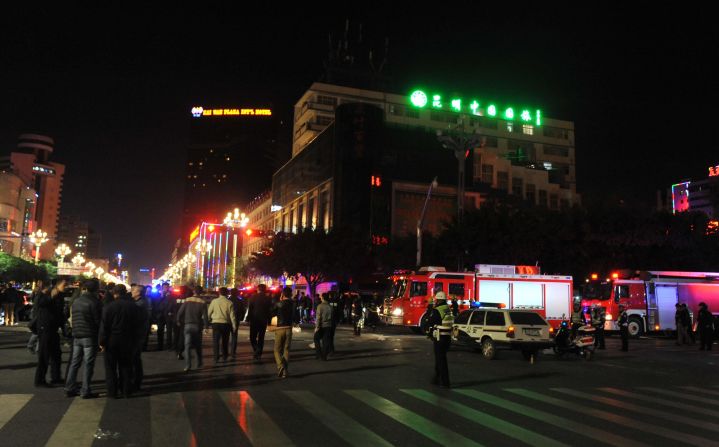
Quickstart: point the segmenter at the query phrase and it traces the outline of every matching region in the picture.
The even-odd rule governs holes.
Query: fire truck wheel
[[[636,317],[630,317],[628,324],[628,333],[630,337],[636,338],[644,334],[643,324],[641,319]]]
[[[485,338],[482,342],[481,347],[481,351],[484,358],[488,360],[493,360],[496,356],[496,348],[494,343],[491,338]]]

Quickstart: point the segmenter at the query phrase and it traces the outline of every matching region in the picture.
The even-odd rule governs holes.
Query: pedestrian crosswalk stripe
[[[2,429],[5,424],[14,417],[14,415],[22,409],[32,397],[32,395],[26,394],[8,394],[6,395],[0,395],[0,429]]]
[[[47,443],[46,446],[73,447],[91,446],[94,440],[94,435],[99,425],[105,405],[105,400],[91,399],[80,399],[76,398],[72,402],[70,406],[57,426]]]
[[[691,395],[684,393],[671,391],[658,388],[648,387],[642,387],[641,389],[655,393],[663,394],[669,396],[679,398],[711,405],[719,405],[719,402],[715,399],[709,399]]]
[[[680,388],[684,389],[700,394],[708,394],[712,395],[719,396],[719,391],[715,391],[707,389],[697,387],[693,386],[681,386]]]
[[[606,397],[598,396],[566,388],[552,388],[552,390],[573,396],[598,402],[619,408],[636,412],[640,414],[645,414],[668,420],[674,422],[678,422],[683,424],[697,427],[706,430],[719,432],[719,425],[711,422],[697,420],[697,419],[675,414],[674,412],[669,412],[641,406]]]
[[[524,389],[507,389],[506,391],[528,398],[565,408],[581,413],[609,421],[616,424],[658,435],[681,442],[699,446],[706,446],[709,441],[708,439],[673,430],[657,425],[646,423],[639,420],[626,417],[605,411],[582,407],[573,402],[569,402]]]
[[[379,446],[392,447],[390,443],[327,402],[321,399],[308,391],[284,391],[292,400],[317,417],[318,420],[328,428],[336,433],[349,444],[357,447],[374,446]]]
[[[218,393],[221,398],[233,416],[238,425],[244,432],[254,446],[294,446],[292,442],[252,398],[246,391],[235,391],[233,392],[224,392]]]
[[[482,446],[482,445],[437,424],[378,395],[367,390],[345,390],[346,393],[400,423],[416,431],[426,437],[441,445],[454,447],[461,446]]]
[[[454,390],[453,392],[473,398],[505,409],[558,427],[601,442],[617,446],[636,447],[649,447],[649,445],[601,430],[590,427],[584,424],[577,424],[576,421],[565,418],[521,404],[497,397],[493,395],[475,390]]]
[[[719,411],[716,411],[699,407],[695,405],[689,405],[674,401],[631,392],[609,387],[605,387],[597,389],[624,397],[634,399],[641,400],[658,404],[669,406],[675,409],[680,409],[715,417],[719,417]]]
[[[159,446],[178,445],[197,445],[197,442],[193,443],[194,435],[186,409],[184,401],[180,393],[167,393],[169,394],[153,395],[150,397],[152,445]]]
[[[544,447],[554,447],[565,446],[565,444],[496,417],[451,400],[436,395],[420,389],[402,389],[401,391],[419,399],[465,418],[475,423],[479,424],[530,445]]]

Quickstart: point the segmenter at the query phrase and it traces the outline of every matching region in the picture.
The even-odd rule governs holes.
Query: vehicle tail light
[[[514,338],[515,336],[515,328],[512,326],[510,326],[507,330],[507,334],[506,334],[508,338]]]

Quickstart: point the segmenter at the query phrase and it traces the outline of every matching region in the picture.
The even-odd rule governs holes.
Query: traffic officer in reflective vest
[[[619,327],[622,343],[621,351],[628,351],[628,340],[629,336],[628,331],[628,315],[626,311],[626,307],[620,303],[619,308],[620,315],[617,323]]]
[[[434,298],[435,304],[428,322],[429,326],[429,334],[433,341],[435,361],[435,376],[433,383],[439,385],[444,388],[449,388],[450,386],[447,358],[447,353],[451,343],[451,332],[453,321],[453,315],[446,301],[446,296],[444,292],[438,291]]]

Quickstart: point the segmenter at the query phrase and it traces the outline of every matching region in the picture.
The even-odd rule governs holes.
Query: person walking
[[[194,287],[194,295],[186,298],[177,313],[177,325],[183,324],[185,357],[186,365],[183,372],[191,371],[192,363],[192,350],[196,352],[198,369],[202,368],[203,364],[202,353],[202,330],[208,326],[208,314],[207,305],[201,297],[204,289],[200,286]]]
[[[17,312],[16,308],[19,309],[19,305],[18,303],[21,298],[18,292],[13,283],[8,283],[7,287],[2,295],[5,298],[3,303],[5,319],[4,320],[5,326],[13,326],[17,324],[15,317]]]
[[[602,350],[606,350],[605,343],[604,329],[606,317],[606,311],[604,307],[596,305],[592,308],[591,317],[591,321],[592,325],[595,329],[595,338],[594,347]]]
[[[351,305],[352,313],[352,318],[354,329],[354,336],[360,336],[364,321],[363,315],[364,309],[362,298],[360,295],[356,295]]]
[[[184,360],[185,344],[186,336],[185,338],[184,323],[182,319],[176,318],[179,312],[179,308],[184,304],[187,298],[193,296],[193,289],[187,286],[180,286],[180,294],[169,301],[173,309],[172,312],[172,324],[175,335],[173,348],[174,348],[177,360]],[[203,327],[209,327],[208,323]],[[202,298],[199,294],[197,297]]]
[[[212,328],[213,338],[213,351],[215,364],[218,364],[220,360],[220,341],[222,350],[222,361],[226,362],[228,358],[228,345],[230,334],[237,331],[237,321],[232,301],[228,298],[229,290],[225,287],[219,288],[219,296],[211,301],[208,310],[208,317]]]
[[[714,326],[713,321],[713,316],[705,302],[701,302],[699,305],[699,309],[697,317],[697,326],[699,330],[700,338],[700,350],[712,350]]]
[[[167,321],[167,310],[168,302],[171,298],[169,290],[169,283],[163,283],[161,292],[153,308],[154,316],[157,326],[157,339],[158,351],[164,350],[165,334],[165,330],[167,326],[168,345],[172,346],[172,334],[174,323],[172,320]]]
[[[30,327],[32,328],[35,324],[36,319],[37,315],[38,301],[38,297],[42,294],[44,289],[42,281],[38,281],[35,287],[32,292],[31,299],[32,306],[30,312]],[[27,348],[31,355],[36,355],[38,347],[38,334],[31,331],[31,334],[28,340],[27,344]]]
[[[58,332],[63,319],[62,306],[58,306],[56,301],[61,294],[65,287],[65,279],[55,279],[53,288],[42,291],[37,298],[37,310],[35,324],[35,330],[38,335],[38,365],[36,370],[34,383],[36,387],[47,387],[51,384],[63,384],[60,371],[61,359],[60,336]],[[48,364],[51,372],[51,381],[49,385],[46,381]]]
[[[70,311],[70,318],[73,337],[73,344],[72,357],[69,363],[70,365],[66,378],[64,391],[67,397],[74,397],[79,394],[84,399],[98,398],[98,394],[91,392],[91,386],[98,346],[98,339],[101,320],[101,306],[97,294],[100,286],[96,279],[88,279],[83,282],[80,295],[73,301]],[[76,381],[81,364],[84,369],[81,389]]]
[[[149,327],[151,315],[151,309],[147,298],[145,295],[145,288],[141,285],[135,285],[130,292],[136,308],[136,336],[132,359],[132,368],[133,372],[132,381],[134,391],[140,391],[144,375],[144,371],[142,359],[142,353]]]
[[[104,352],[105,366],[105,373],[108,396],[116,399],[121,397],[128,398],[132,395],[133,389],[132,378],[133,354],[136,344],[138,320],[137,307],[128,296],[124,285],[118,284],[113,289],[111,294],[113,301],[103,307],[99,336],[100,351]]]
[[[339,306],[339,297],[333,292],[326,294],[329,296],[328,303],[331,307],[332,313],[332,324],[330,329],[328,350],[327,353],[328,356],[335,353],[334,339],[335,335],[336,329],[341,319],[341,309]]]
[[[233,306],[233,311],[235,315],[236,324],[231,333],[231,357],[234,361],[236,354],[238,337],[238,333],[240,322],[244,320],[247,309],[245,299],[240,297],[238,289],[234,288],[231,289],[229,298]]]
[[[621,304],[619,306],[619,311],[620,313],[617,324],[618,324],[620,330],[620,334],[622,342],[622,346],[621,351],[628,352],[628,341],[629,337],[628,328],[628,316],[625,305]]]
[[[322,293],[320,302],[315,311],[315,324],[314,341],[316,356],[317,359],[327,360],[327,356],[330,340],[330,332],[332,325],[332,310],[327,301],[327,295]]]
[[[271,315],[271,299],[266,293],[266,285],[261,283],[258,287],[258,292],[250,298],[249,304],[248,317],[250,321],[250,340],[254,353],[253,357],[256,362],[260,362],[263,351],[264,341],[266,331]]]
[[[280,301],[273,307],[273,315],[277,317],[277,326],[274,332],[275,337],[274,344],[274,355],[278,371],[278,377],[286,378],[288,374],[288,369],[289,353],[292,337],[292,328],[294,319],[294,315],[296,306],[291,297],[292,291],[290,287],[284,287],[281,294]]]
[[[689,340],[687,327],[686,316],[683,308],[680,302],[675,305],[675,323],[676,327],[677,337],[676,345],[688,344]]]
[[[683,319],[686,329],[687,333],[692,345],[696,343],[696,339],[693,326],[692,317],[689,311],[688,307],[686,303],[682,303],[682,311]]]

